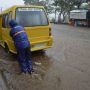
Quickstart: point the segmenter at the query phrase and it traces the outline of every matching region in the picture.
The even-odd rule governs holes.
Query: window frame
[[[2,27],[5,28],[6,28],[5,22],[6,14],[8,13],[6,13],[2,15]]]
[[[7,24],[7,28],[10,28],[9,24],[9,20],[11,20],[12,18],[12,12],[11,10],[8,14]],[[9,19],[9,18],[10,18],[11,19]]]
[[[5,28],[10,28],[9,23],[9,17],[11,12],[11,20],[12,18],[12,11],[8,12],[10,13],[6,13],[2,15],[2,27]],[[3,21],[3,20],[4,20],[5,21]],[[4,25],[3,23],[4,22]]]
[[[35,25],[31,26],[23,26],[26,27],[31,27],[44,26],[48,26],[49,25],[49,21],[45,10],[43,8],[39,8],[39,9],[43,9],[43,11],[45,14],[47,21],[47,25],[37,25],[33,26]],[[16,19],[16,12],[18,8],[37,8],[35,7],[17,7],[15,10],[15,21]]]

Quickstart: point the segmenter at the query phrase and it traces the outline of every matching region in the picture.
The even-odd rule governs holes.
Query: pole
[[[2,13],[2,6],[0,9],[0,13]]]

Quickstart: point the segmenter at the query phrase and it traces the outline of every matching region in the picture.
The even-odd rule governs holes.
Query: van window
[[[8,25],[8,14],[4,14],[2,17],[2,27],[6,28]]]
[[[7,20],[8,27],[10,27],[9,24],[9,22],[12,18],[12,12],[9,12],[8,17],[8,22]]]
[[[5,26],[7,29],[8,25],[8,13],[5,18]]]
[[[9,15],[8,20],[11,20],[12,18],[12,12],[9,12]]]
[[[9,12],[9,14],[4,14],[2,17],[2,27],[6,28],[9,27],[10,27],[9,24],[9,20],[13,19],[12,18],[12,12]]]
[[[25,27],[34,26],[44,26],[48,25],[48,20],[44,10],[40,8],[41,9],[37,8],[17,8],[16,11],[16,21],[21,25]]]
[[[2,18],[2,27],[6,28],[5,27],[5,19],[6,15],[3,15]]]

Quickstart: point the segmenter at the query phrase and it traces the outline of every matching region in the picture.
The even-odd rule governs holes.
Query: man
[[[14,44],[16,48],[18,57],[18,61],[21,68],[21,71],[25,73],[27,73],[27,72],[31,74],[31,73],[33,69],[32,61],[31,56],[30,45],[26,32],[25,32],[23,27],[17,24],[18,23],[14,20],[10,20],[9,23],[9,24],[11,28],[10,35],[14,41]]]

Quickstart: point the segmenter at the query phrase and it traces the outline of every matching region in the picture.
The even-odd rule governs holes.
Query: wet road
[[[33,52],[32,55],[33,62],[39,62],[40,64],[38,65],[34,64],[34,67],[35,71],[32,75],[26,74],[21,74],[20,75],[19,70],[20,72],[18,64],[16,60],[16,56],[14,56],[10,54],[5,53],[4,49],[1,46],[0,49],[0,70],[2,71],[6,81],[8,81],[4,83],[7,83],[9,87],[9,89],[14,90],[90,90],[90,28],[82,27],[74,27],[66,25],[58,25],[52,24],[52,32],[54,40],[53,47],[49,49],[44,52]]]

